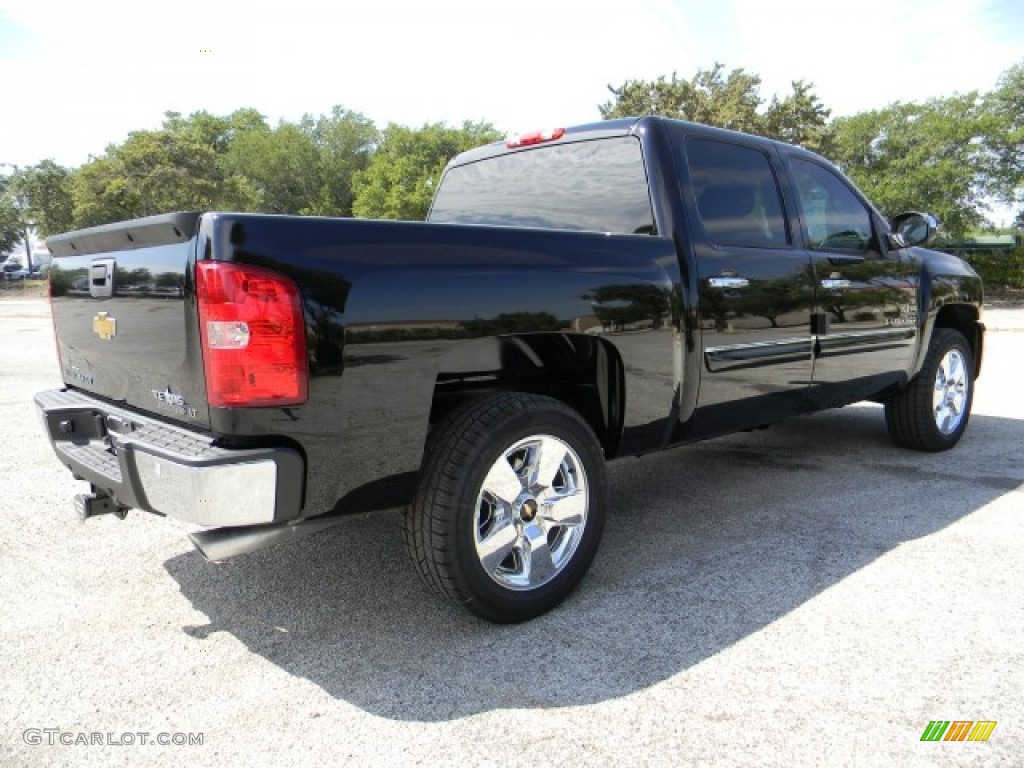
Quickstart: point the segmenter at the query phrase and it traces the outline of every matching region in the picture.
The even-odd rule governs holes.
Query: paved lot
[[[141,514],[77,523],[70,500],[83,487],[54,461],[30,406],[32,392],[60,383],[46,306],[40,301],[4,301],[0,303],[0,411],[4,441],[0,538],[0,765],[500,765],[1022,765],[1024,733],[1024,309],[989,312],[990,341],[970,429],[958,449],[943,455],[918,455],[890,446],[879,408],[865,404],[612,467],[612,513],[601,552],[583,588],[561,609],[525,626],[493,627],[439,602],[422,588],[404,558],[394,512],[364,517],[301,542],[211,566],[191,550],[179,525]],[[930,720],[997,720],[988,743],[922,743],[919,738]],[[202,745],[144,745],[142,734],[202,734]]]

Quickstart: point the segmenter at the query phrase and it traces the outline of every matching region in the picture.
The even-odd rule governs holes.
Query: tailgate
[[[87,229],[50,238],[46,241],[53,255],[51,271],[51,302],[62,374],[65,384],[144,411],[152,412],[190,425],[210,426],[192,283],[198,213],[175,213]]]

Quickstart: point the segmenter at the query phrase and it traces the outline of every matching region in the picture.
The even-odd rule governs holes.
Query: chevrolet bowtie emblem
[[[93,318],[92,329],[102,340],[111,340],[116,334],[116,319],[108,316],[108,312],[100,312]]]

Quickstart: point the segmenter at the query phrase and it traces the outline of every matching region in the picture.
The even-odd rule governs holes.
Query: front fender
[[[972,346],[976,368],[975,375],[979,375],[983,350],[984,326],[980,321],[984,292],[981,278],[966,261],[956,256],[941,252],[915,248],[912,255],[920,262],[919,292],[918,303],[921,341],[918,348],[911,374],[916,375],[920,372],[935,328],[952,328],[961,332]]]

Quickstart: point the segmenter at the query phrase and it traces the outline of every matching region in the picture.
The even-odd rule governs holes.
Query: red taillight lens
[[[303,311],[298,289],[291,280],[264,269],[225,262],[206,261],[197,263],[196,283],[203,357],[209,406],[280,406],[301,404],[307,400],[308,376]]]

